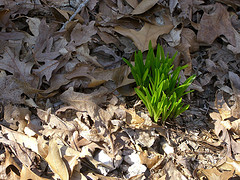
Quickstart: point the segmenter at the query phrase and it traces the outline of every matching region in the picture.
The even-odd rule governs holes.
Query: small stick
[[[63,31],[69,22],[73,20],[75,17],[81,10],[88,2],[90,0],[86,0],[80,4],[75,12],[69,19],[69,20],[64,23],[60,30],[61,31]]]

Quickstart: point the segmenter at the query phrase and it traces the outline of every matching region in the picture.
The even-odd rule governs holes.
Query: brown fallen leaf
[[[43,76],[45,76],[47,81],[49,81],[52,76],[53,71],[56,69],[59,64],[60,63],[56,60],[45,60],[45,64],[40,66],[38,69],[34,69],[33,72],[33,74],[37,75],[41,80]]]
[[[101,86],[99,89],[89,94],[74,92],[72,87],[71,87],[66,91],[62,94],[61,93],[60,99],[64,102],[76,108],[77,110],[82,111],[86,111],[93,120],[98,120],[100,119],[106,121],[110,120],[113,114],[109,113],[111,112],[106,111],[98,106],[98,104],[100,104],[106,101],[106,95],[108,91],[108,89],[104,87]]]
[[[41,21],[39,18],[33,18],[27,17],[29,18],[25,21],[28,23],[29,27],[30,30],[32,34],[36,37],[39,35],[39,28]]]
[[[25,36],[23,32],[0,32],[0,40],[22,40]]]
[[[5,158],[5,162],[1,165],[3,165],[3,168],[8,168],[8,166],[15,166],[13,167],[15,168],[11,167],[13,168],[10,167],[11,171],[17,176],[21,175],[20,174],[21,169],[19,165],[18,165],[10,154],[8,150],[7,149],[6,147],[5,149],[5,153],[6,157]]]
[[[27,167],[24,165],[23,164],[20,176],[20,180],[32,179],[37,180],[47,180],[47,178],[44,178],[37,175],[33,172]]]
[[[137,128],[142,127],[145,121],[145,119],[137,115],[134,110],[128,109],[130,110],[126,109],[126,122],[131,128],[131,126],[135,128]]]
[[[47,156],[45,159],[48,163],[53,171],[54,172],[59,175],[59,177],[63,180],[69,180],[69,174],[66,165],[63,160],[61,156],[60,151],[58,147],[57,142],[53,139],[51,139],[49,143],[48,155]]]
[[[10,18],[11,13],[10,9],[2,9],[0,12],[0,26],[6,28],[7,27],[12,23],[9,18]]]
[[[136,0],[126,0],[126,1],[131,7],[136,8],[138,4],[138,1]]]
[[[148,151],[145,151],[141,152],[139,156],[141,161],[141,164],[146,164],[149,169],[150,169],[157,163],[163,159],[163,155],[158,154],[154,154],[151,158],[147,157],[149,156],[147,152]]]
[[[77,59],[81,62],[85,62],[83,63],[87,62],[87,63],[89,62],[93,64],[98,67],[102,67],[101,63],[100,65],[99,63],[97,59],[99,59],[95,56],[91,56],[89,55],[90,51],[87,44],[88,43],[84,44],[78,47],[76,47],[76,51],[77,55],[76,54]]]
[[[176,168],[172,161],[169,161],[163,168],[165,172],[167,175],[167,177],[173,177],[177,179],[181,179],[185,180],[186,179],[184,175]]]
[[[233,117],[238,118],[240,118],[240,112],[239,114],[240,110],[240,77],[236,74],[230,71],[229,73],[229,77],[233,91],[235,100],[235,102],[233,106],[231,108],[232,113]]]
[[[87,177],[83,175],[83,174],[79,172],[74,170],[72,176],[71,175],[71,180],[87,180]]]
[[[233,28],[230,20],[228,11],[226,9],[222,4],[218,3],[217,2],[214,6],[214,12],[213,12],[210,14],[209,14],[205,12],[204,13],[201,19],[200,24],[200,28],[197,35],[197,38],[199,42],[203,42],[208,44],[212,44],[215,39],[221,35],[223,35],[226,37],[230,44],[233,44],[231,45],[236,46],[236,41],[235,37],[234,28]]]
[[[54,36],[54,31],[56,30],[56,26],[53,24],[47,24],[46,20],[44,19],[42,19],[40,23],[36,28],[38,28],[37,32],[35,32],[39,35],[33,38],[37,40],[32,41],[34,42],[29,42],[29,43],[34,45],[33,54],[35,61],[41,62],[45,62],[47,61],[56,59],[60,54],[59,49],[55,49],[52,48],[53,42],[53,38],[57,38],[55,37]]]
[[[221,91],[217,91],[215,95],[216,99],[215,97],[215,106],[218,110],[222,118],[222,120],[224,120],[230,118],[232,115],[230,107],[228,106],[224,99],[223,92],[224,91],[219,90]]]
[[[146,0],[142,0],[135,8],[132,12],[131,14],[136,15],[141,14],[145,12],[154,6],[158,1],[159,0],[150,0],[152,1]]]
[[[228,157],[226,158],[226,162],[223,164],[217,167],[220,168],[218,169],[231,171],[235,170],[235,175],[236,173],[239,177],[240,173],[240,162],[238,161],[236,161]]]
[[[215,167],[211,169],[200,169],[200,173],[201,172],[210,180],[226,180],[232,177],[234,172],[234,170],[230,171],[227,171],[221,172]]]
[[[182,31],[181,35],[181,39],[180,44],[175,47],[179,52],[183,55],[185,63],[189,65],[188,66],[184,71],[184,74],[189,76],[190,74],[191,76],[192,68],[192,62],[190,54],[190,52],[194,52],[199,50],[199,45],[197,41],[196,34],[191,29],[187,28],[183,28]],[[180,62],[176,62],[174,63],[178,66]]]
[[[65,77],[68,75],[64,74],[55,74],[50,80],[50,87],[42,92],[45,94],[47,94],[59,89],[60,87],[69,83],[71,81]]]
[[[71,41],[75,43],[74,44],[75,46],[79,46],[90,41],[91,40],[91,36],[95,35],[97,32],[97,31],[94,25],[95,25],[95,21],[92,21],[88,24],[90,25],[82,25],[78,23],[74,28],[71,34]]]
[[[179,1],[175,1],[176,6],[178,2],[180,7],[180,8],[182,12],[179,15],[179,17],[183,17],[185,19],[189,18],[187,19],[192,20],[193,14],[194,14],[196,10],[194,9],[197,7],[201,4],[204,4],[204,1],[202,0],[180,0],[182,1],[177,2]],[[171,3],[173,3],[172,1]]]
[[[21,81],[24,82],[31,84],[32,86],[36,88],[37,86],[38,81],[37,80],[31,73],[32,68],[34,64],[33,62],[29,62],[27,63],[20,61],[19,56],[19,54],[14,54],[13,50],[8,47],[6,47],[4,52],[3,57],[0,61],[0,68],[7,71],[11,73],[17,78]]]
[[[99,46],[94,49],[93,52],[94,55],[98,56],[98,62],[104,67],[109,67],[113,66],[115,67],[121,64],[122,58],[123,57],[118,56],[113,49],[106,46],[107,45],[101,45],[103,46]]]
[[[223,3],[227,5],[229,5],[235,8],[238,6],[240,6],[240,2],[237,0],[215,0],[218,2]]]
[[[231,121],[231,130],[237,134],[240,135],[240,119],[236,119],[238,120],[234,120],[232,123]]]
[[[234,33],[236,41],[236,46],[231,44],[227,45],[227,49],[231,50],[234,54],[239,54],[240,52],[240,36],[239,32],[234,29]]]
[[[157,38],[161,35],[169,33],[173,27],[172,23],[169,18],[166,17],[164,20],[164,25],[160,26],[161,25],[153,25],[149,23],[145,23],[141,30],[139,31],[137,31],[133,29],[128,29],[120,27],[122,26],[117,26],[113,29],[117,32],[132,39],[133,40],[136,47],[143,52],[144,51],[148,49],[149,41],[151,40],[153,48],[155,48],[157,44]]]
[[[86,81],[86,85],[84,84],[83,83],[83,87],[87,86],[85,87],[91,88],[96,87],[108,81],[114,81],[117,86],[119,86],[123,82],[126,75],[130,73],[128,67],[126,66],[121,66],[118,68],[112,69],[108,69],[104,70],[103,68],[94,68],[94,67],[87,64],[79,63],[71,73],[66,74],[65,78],[71,80],[69,79],[78,78],[88,78],[89,80],[90,81]],[[136,81],[134,80],[130,81],[132,82]]]
[[[22,133],[14,131],[1,125],[3,135],[4,134],[5,134],[5,138],[6,138],[11,141],[16,142],[21,145],[32,150],[32,151],[38,153],[36,154],[40,154],[38,152],[38,143],[36,139],[37,138],[31,137],[30,137]]]
[[[227,147],[227,148],[226,156],[231,158],[232,154],[236,154],[240,153],[240,143],[239,141],[235,141],[232,136],[231,133],[229,133],[227,128],[223,125],[226,125],[223,123],[221,115],[219,113],[213,112],[214,113],[210,113],[210,117],[215,121],[214,125],[215,125],[214,129],[215,133],[219,138],[221,140],[226,143]]]
[[[99,31],[97,33],[100,37],[102,41],[103,41],[107,44],[108,44],[112,43],[116,45],[119,44],[119,40],[115,37],[114,37],[112,33],[112,29],[106,28],[104,28],[98,27]]]

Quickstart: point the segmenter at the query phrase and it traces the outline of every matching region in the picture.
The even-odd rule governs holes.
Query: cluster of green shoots
[[[188,109],[189,105],[184,105],[182,98],[182,96],[191,92],[192,91],[186,91],[189,86],[193,81],[196,77],[194,75],[190,76],[185,82],[181,83],[180,82],[179,72],[187,67],[187,65],[174,68],[173,62],[175,57],[176,57],[177,53],[171,58],[167,54],[166,58],[163,49],[159,44],[157,47],[156,56],[155,54],[150,41],[149,48],[146,59],[144,64],[143,56],[141,51],[135,52],[135,63],[133,66],[127,59],[123,58],[123,59],[131,69],[131,72],[136,82],[138,88],[134,88],[136,93],[145,105],[149,113],[150,117],[152,117],[155,122],[158,122],[160,117],[163,123],[168,119],[172,119],[176,117]]]

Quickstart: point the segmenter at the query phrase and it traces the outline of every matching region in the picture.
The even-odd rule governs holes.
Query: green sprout
[[[157,48],[156,56],[155,54],[150,41],[149,48],[145,62],[144,62],[142,53],[141,51],[135,52],[135,57],[134,59],[135,63],[133,66],[127,59],[123,58],[124,62],[131,68],[131,72],[135,80],[138,87],[134,89],[136,93],[142,101],[148,110],[149,114],[155,122],[158,122],[160,117],[163,123],[169,118],[171,119],[175,118],[189,108],[189,105],[184,106],[184,104],[181,97],[193,91],[186,91],[189,86],[193,81],[195,79],[195,75],[190,76],[185,82],[181,83],[180,82],[179,72],[184,69],[188,66],[179,66],[173,70],[173,62],[177,54],[177,53],[170,59],[168,55],[165,56],[163,49],[159,44]]]

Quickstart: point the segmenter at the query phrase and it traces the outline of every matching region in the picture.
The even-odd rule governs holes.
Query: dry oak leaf
[[[197,35],[197,38],[199,42],[203,42],[208,44],[212,44],[215,39],[221,35],[224,35],[230,43],[234,46],[236,46],[236,41],[235,36],[234,29],[231,23],[230,19],[229,14],[225,7],[219,3],[216,3],[214,7],[215,7],[215,11],[214,12],[210,14],[204,13],[200,22],[200,28]]]
[[[8,76],[0,77],[0,93],[1,91],[0,97],[0,101],[3,103],[7,103],[12,102],[10,103],[20,104],[24,102],[23,98],[20,95],[24,93],[24,89],[21,88],[18,83],[15,82],[15,78],[11,75]]]
[[[240,153],[240,142],[234,140],[230,133],[229,134],[227,129],[223,126],[222,119],[221,115],[219,113],[213,112],[214,113],[210,113],[210,117],[215,121],[214,126],[215,126],[214,129],[215,134],[219,137],[219,139],[226,143],[227,150],[226,155],[227,157],[231,157],[233,155],[231,154],[236,154]]]
[[[188,65],[188,67],[184,70],[184,74],[190,76],[192,71],[192,62],[190,54],[190,52],[193,52],[198,51],[199,47],[199,43],[198,45],[197,40],[195,33],[191,29],[187,28],[183,28],[182,31],[181,36],[181,40],[179,45],[175,47],[183,56],[185,60],[185,64],[186,62]],[[177,62],[177,64],[179,63],[181,62]]]
[[[144,13],[145,12],[154,6],[158,1],[159,0],[150,0],[152,1],[146,0],[142,0],[136,7],[132,12],[131,14],[135,15]]]
[[[161,26],[157,25],[153,25],[149,23],[145,23],[141,30],[139,31],[137,31],[133,29],[129,29],[123,28],[120,26],[115,27],[115,31],[123,35],[124,36],[131,38],[134,42],[135,46],[140,50],[143,51],[148,50],[149,41],[151,40],[153,48],[155,48],[157,44],[156,42],[158,37],[161,35],[169,33],[173,27],[173,26],[170,20],[167,20],[164,25]]]
[[[236,46],[234,46],[230,44],[227,45],[227,49],[231,50],[234,54],[239,54],[240,52],[240,35],[234,28],[234,32],[236,40]]]
[[[232,116],[230,107],[229,107],[227,103],[225,102],[224,97],[223,91],[219,90],[221,91],[217,91],[215,95],[215,106],[218,110],[221,116],[222,120],[224,120],[230,118]]]
[[[55,60],[45,60],[45,64],[41,66],[37,69],[35,69],[33,70],[34,74],[38,75],[40,78],[41,80],[43,76],[45,76],[47,81],[49,81],[51,79],[53,71],[56,69],[59,64],[59,61]]]
[[[236,118],[240,118],[240,113],[239,115],[240,109],[240,77],[236,74],[230,71],[229,74],[229,78],[231,83],[231,87],[232,87],[234,93],[235,101],[234,105],[231,107],[232,115],[232,116]]]
[[[73,87],[71,87],[63,93],[60,96],[60,98],[63,102],[68,104],[80,111],[86,111],[92,119],[97,120],[101,119],[102,120],[107,121],[112,118],[112,114],[110,112],[106,111],[98,106],[98,104],[100,104],[106,102],[106,96],[108,92],[108,89],[102,86],[99,89],[89,94],[87,94],[76,92],[73,89]]]
[[[126,0],[126,1],[131,7],[136,8],[138,4],[138,1],[136,0]]]
[[[19,78],[21,81],[26,82],[32,85],[33,83],[35,86],[35,82],[36,80],[32,74],[31,76],[31,71],[34,64],[35,63],[30,62],[26,63],[21,61],[20,62],[19,55],[14,54],[13,50],[12,50],[8,47],[6,47],[5,50],[4,54],[1,56],[3,57],[0,61],[0,68],[7,71],[11,73],[15,76]]]
[[[91,21],[88,25],[84,25],[78,24],[75,26],[71,34],[71,39],[74,43],[74,45],[79,46],[90,41],[91,41],[91,36],[95,35],[97,32],[97,31],[94,25],[95,23],[95,21]]]
[[[47,157],[45,159],[48,163],[53,171],[54,172],[59,175],[59,177],[63,180],[67,180],[69,179],[69,175],[68,170],[65,163],[64,162],[61,156],[61,154],[56,141],[53,138],[49,143],[49,148]]]
[[[7,148],[5,146],[5,162],[0,164],[3,166],[0,168],[6,168],[6,169],[10,166],[14,167],[15,168],[11,168],[14,173],[14,174],[18,175],[17,174],[16,172],[20,172],[21,169],[20,166],[19,166],[11,155]],[[5,172],[7,172],[6,170]]]
[[[224,180],[228,179],[233,176],[234,170],[230,171],[227,171],[221,172],[215,167],[211,169],[201,169],[200,171],[210,180]]]
[[[38,154],[39,154],[38,149],[38,143],[36,139],[37,138],[31,137],[30,137],[22,133],[15,131],[12,130],[1,125],[0,124],[2,134],[0,134],[0,140],[3,136],[4,133],[4,137],[8,140],[11,141],[16,142],[21,145],[29,149]]]
[[[36,174],[23,164],[22,168],[21,173],[20,175],[22,180],[27,179],[42,180],[49,180],[46,178],[41,177]]]

